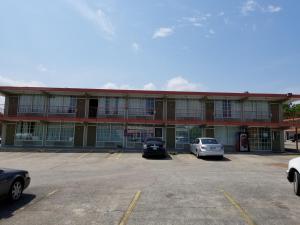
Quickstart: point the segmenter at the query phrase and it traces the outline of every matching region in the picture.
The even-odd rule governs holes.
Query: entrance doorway
[[[89,118],[96,118],[97,116],[98,103],[98,99],[90,99],[89,102]]]

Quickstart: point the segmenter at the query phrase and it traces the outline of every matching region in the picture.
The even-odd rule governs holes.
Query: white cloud
[[[36,68],[39,72],[48,72],[48,70],[43,64],[39,64]]]
[[[88,20],[97,26],[100,30],[104,36],[105,38],[110,39],[114,37],[115,33],[115,29],[109,18],[103,10],[99,8],[97,9],[93,8],[84,1],[80,0],[69,0],[69,1],[79,13],[82,17]]]
[[[209,32],[209,34],[214,35],[215,33],[216,32],[212,29],[210,29]]]
[[[102,86],[101,87],[101,88],[106,89],[132,89],[129,85],[125,84],[121,85],[116,84],[116,83],[109,82],[107,83]]]
[[[217,15],[221,17],[225,15],[226,14],[222,11]]]
[[[281,7],[279,6],[269,5],[266,10],[267,11],[271,13],[275,13],[281,11]]]
[[[259,6],[257,2],[253,0],[247,0],[243,5],[241,9],[242,14],[246,15],[250,12],[256,11]]]
[[[142,86],[137,88],[126,84],[118,84],[111,82],[105,84],[100,88],[107,89],[119,89],[144,90],[160,90],[181,91],[197,91],[202,90],[204,89],[200,83],[193,83],[189,81],[181,76],[176,76],[164,82],[158,87],[154,84],[155,83],[150,82]]]
[[[135,42],[133,42],[131,46],[133,51],[136,53],[138,53],[140,50],[141,49],[139,44]]]
[[[195,83],[192,83],[185,79],[181,76],[177,76],[167,81],[167,83],[165,87],[166,90],[181,91],[198,91],[200,89],[200,85]]]
[[[203,14],[205,15],[201,14],[198,13],[190,17],[182,17],[180,21],[180,22],[185,21],[196,27],[202,27],[206,24],[207,24],[208,21],[211,16],[211,14],[209,13]]]
[[[154,33],[152,37],[154,39],[158,38],[162,38],[172,35],[174,31],[174,29],[170,27],[162,27],[158,29],[154,32]]]
[[[259,11],[263,13],[276,13],[282,10],[280,6],[271,5],[265,6],[261,5],[257,2],[253,0],[248,0],[242,5],[241,9],[241,13],[244,15],[247,15],[252,12]]]
[[[151,82],[146,84],[145,84],[143,88],[145,90],[156,90],[156,86]]]
[[[28,81],[20,80],[16,80],[2,76],[0,74],[0,86],[14,86],[33,87],[46,86],[45,84],[39,81]]]

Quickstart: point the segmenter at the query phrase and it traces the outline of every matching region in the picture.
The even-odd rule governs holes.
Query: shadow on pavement
[[[219,156],[207,156],[199,158],[206,161],[230,161],[232,160],[226,157],[224,157],[220,158]]]
[[[152,156],[144,157],[146,160],[173,160],[173,159],[169,154],[165,157]]]
[[[30,194],[23,194],[21,198],[17,201],[14,202],[9,200],[10,199],[4,199],[0,200],[0,219],[3,219],[12,217],[14,214],[14,212],[30,203],[34,198],[35,200],[36,195]]]

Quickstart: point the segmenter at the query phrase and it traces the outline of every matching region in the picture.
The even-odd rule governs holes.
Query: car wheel
[[[21,196],[23,191],[23,185],[21,181],[19,180],[15,180],[17,181],[14,181],[11,187],[10,191],[9,195],[10,193],[10,199],[14,201],[18,200]]]
[[[296,195],[300,196],[300,175],[296,170],[294,176],[294,181],[293,183],[294,187],[294,191]]]

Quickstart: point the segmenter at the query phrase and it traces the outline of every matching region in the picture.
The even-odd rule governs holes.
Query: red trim
[[[136,119],[128,118],[130,119],[120,118],[87,118],[65,117],[50,117],[28,116],[3,116],[5,117],[0,117],[0,121],[15,121],[13,122],[22,121],[36,121],[59,122],[67,122],[90,123],[121,123],[144,124],[167,125],[195,125],[218,126],[216,125],[225,126],[247,126],[266,127],[279,128],[292,126],[292,124],[288,122],[280,122],[276,123],[272,122],[256,121],[217,121],[195,120],[156,120],[140,119]]]
[[[260,93],[251,93],[245,92],[247,93],[215,92],[199,92],[177,91],[161,91],[139,90],[128,90],[106,89],[102,89],[80,88],[64,88],[42,87],[26,87],[4,86],[0,86],[0,92],[10,91],[14,91],[19,92],[17,91],[26,92],[34,91],[41,92],[81,92],[82,94],[87,93],[92,93],[115,94],[132,94],[155,95],[181,95],[200,96],[204,96],[211,97],[209,96],[232,97],[241,97],[245,98],[252,97],[272,98],[295,99],[300,99],[300,95],[293,95],[289,96],[288,94],[282,94]]]

